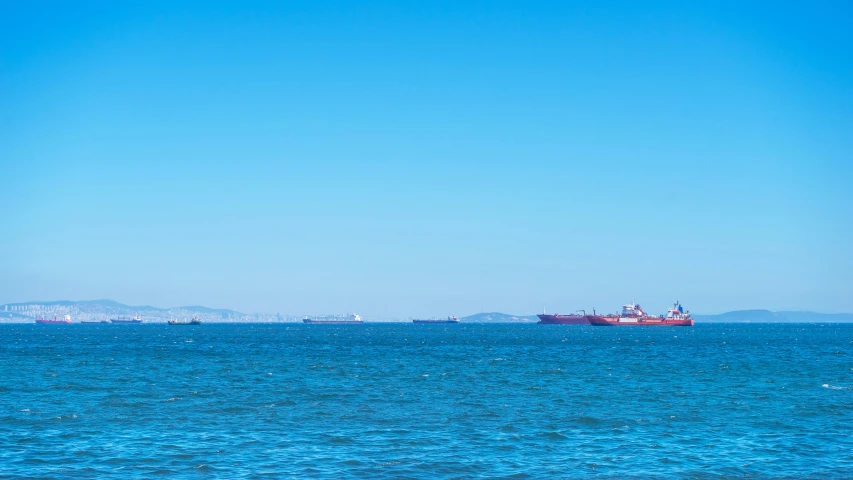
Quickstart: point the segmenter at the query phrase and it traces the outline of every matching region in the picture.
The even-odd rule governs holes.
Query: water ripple
[[[463,325],[448,326],[382,325],[342,326],[268,325],[208,325],[190,330],[151,325],[120,329],[80,325],[55,328],[0,324],[0,476],[62,478],[236,477],[389,478],[605,478],[846,477],[853,468],[853,325],[699,325],[691,329],[605,329],[581,326]]]

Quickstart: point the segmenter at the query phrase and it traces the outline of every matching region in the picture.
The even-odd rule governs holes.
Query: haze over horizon
[[[202,309],[216,311],[232,311],[243,314],[252,315],[285,315],[289,317],[295,316],[314,315],[324,316],[336,314],[340,315],[343,312],[327,312],[323,311],[313,312],[283,311],[243,311],[225,306],[193,305],[186,304],[164,305],[154,305],[149,303],[139,304],[127,304],[110,299],[64,300],[33,300],[21,302],[9,302],[0,304],[0,308],[10,305],[38,305],[71,303],[72,304],[97,304],[101,303],[116,304],[133,309],[134,308],[165,310],[176,309]],[[817,321],[824,321],[823,315],[840,315],[853,317],[853,312],[838,312],[805,310],[789,311],[776,311],[757,308],[755,309],[731,310],[716,312],[690,312],[695,316],[704,317],[723,316],[729,314],[745,314],[749,312],[758,312],[806,314],[817,314],[821,316]],[[540,312],[503,312],[491,310],[459,312],[451,312],[461,318],[474,316],[495,314],[513,316],[535,317]],[[390,320],[407,321],[413,318],[429,318],[425,315],[410,314],[405,315],[375,316],[368,317],[369,321]],[[617,312],[620,305],[611,309],[597,309],[599,313],[610,313]],[[558,312],[550,310],[546,313],[571,313],[575,310],[566,310]],[[664,311],[658,312],[647,309],[653,316]],[[27,312],[25,316],[32,316],[34,312]],[[435,318],[444,318],[441,316],[431,316]],[[343,314],[357,313],[348,311]],[[0,316],[5,312],[0,309]]]
[[[853,165],[853,7],[846,2],[685,4],[673,2],[587,4],[563,2],[428,3],[258,2],[244,7],[215,2],[181,5],[156,1],[138,4],[9,2],[0,9],[0,303],[108,298],[130,305],[199,305],[249,312],[356,312],[369,317],[441,316],[489,311],[523,314],[596,308],[610,312],[634,298],[651,312],[662,312],[677,298],[693,312],[714,313],[745,309],[853,312],[853,194],[849,186]]]

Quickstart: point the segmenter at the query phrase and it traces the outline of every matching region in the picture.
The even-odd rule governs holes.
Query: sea
[[[362,325],[204,324],[199,326],[137,325],[0,325],[0,478],[587,478],[853,478],[853,324],[699,324],[694,327],[634,328],[523,324],[414,325],[366,323]]]

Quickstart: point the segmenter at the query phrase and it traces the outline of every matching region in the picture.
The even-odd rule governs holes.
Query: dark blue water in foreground
[[[0,477],[262,477],[410,477],[433,478],[506,477],[853,477],[853,325],[699,325],[693,328],[606,328],[548,325],[365,325],[357,326],[301,325],[204,325],[197,327],[80,325],[64,326],[0,325]]]

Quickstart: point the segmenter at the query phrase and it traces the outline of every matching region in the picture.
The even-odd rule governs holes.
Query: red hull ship
[[[689,316],[689,311],[685,312],[677,300],[668,312],[666,316],[652,316],[643,311],[639,304],[633,303],[624,305],[621,315],[587,315],[586,318],[591,325],[598,326],[694,326],[694,320]]]
[[[65,315],[64,320],[58,320],[55,315],[54,319],[45,319],[43,316],[41,319],[37,319],[36,322],[38,324],[71,324],[72,322],[69,315]]]
[[[545,313],[537,315],[540,320],[537,324],[556,324],[579,325],[588,325],[589,323],[584,312],[580,311],[569,315],[551,314],[547,314]]]

